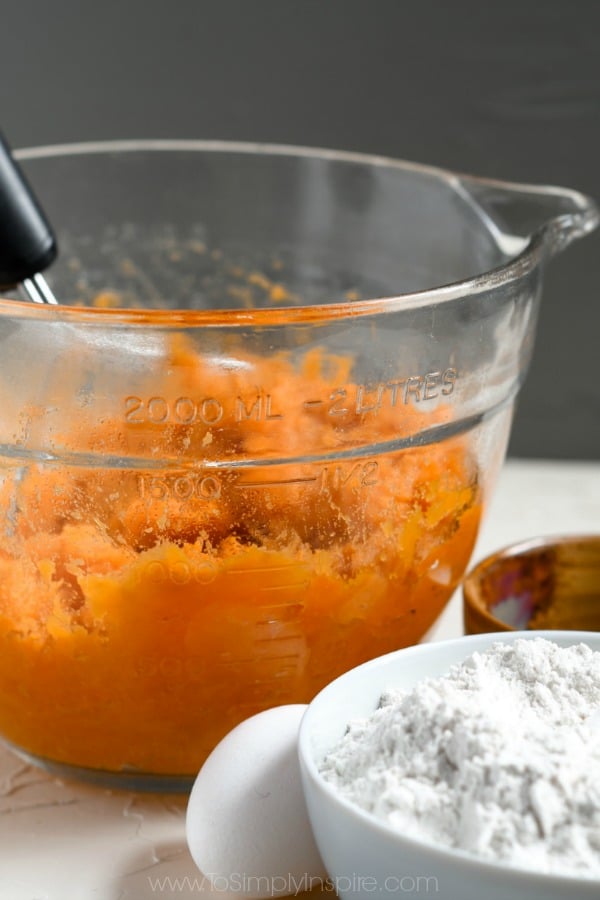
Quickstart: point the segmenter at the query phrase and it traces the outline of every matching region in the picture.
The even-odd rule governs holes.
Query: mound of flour
[[[442,677],[423,681],[409,692],[388,692],[369,719],[352,722],[343,738],[322,763],[321,772],[347,798],[404,834],[460,849],[489,860],[501,861],[547,873],[600,877],[600,654],[581,644],[564,649],[546,639],[531,639],[508,644],[497,643],[484,653],[476,653]]]

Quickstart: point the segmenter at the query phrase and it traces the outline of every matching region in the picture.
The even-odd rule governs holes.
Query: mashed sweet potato
[[[193,775],[216,742],[242,718],[271,705],[307,701],[334,676],[372,656],[416,642],[437,616],[463,572],[475,540],[481,508],[476,466],[466,437],[398,450],[385,442],[447,417],[455,375],[451,369],[381,386],[356,386],[350,361],[310,350],[299,361],[284,353],[259,358],[248,353],[245,371],[199,356],[186,341],[170,341],[163,370],[170,375],[160,391],[153,385],[122,397],[122,414],[102,417],[92,426],[64,413],[62,431],[51,436],[53,450],[63,461],[31,462],[6,471],[0,495],[5,535],[0,551],[0,732],[12,743],[38,757],[101,770]],[[43,432],[44,410],[28,412],[31,434]],[[378,442],[381,448],[370,455],[363,449]]]

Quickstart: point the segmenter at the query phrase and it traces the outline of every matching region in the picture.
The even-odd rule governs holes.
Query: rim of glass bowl
[[[557,216],[548,220],[527,239],[521,239],[520,250],[505,263],[473,277],[418,291],[360,301],[341,301],[303,306],[250,309],[211,309],[191,310],[96,308],[84,306],[40,305],[24,300],[0,298],[0,315],[18,315],[24,318],[73,320],[111,324],[125,323],[166,326],[237,326],[244,325],[269,326],[296,323],[315,323],[394,312],[439,304],[499,287],[525,275],[540,264],[553,233],[566,216]],[[20,161],[75,155],[134,152],[139,151],[220,152],[299,157],[359,163],[378,167],[408,170],[434,176],[464,194],[463,180],[481,186],[541,196],[546,195],[570,200],[577,209],[578,232],[590,230],[597,224],[597,210],[583,194],[564,188],[525,184],[465,175],[441,168],[372,154],[279,144],[195,139],[137,139],[59,144],[15,150],[14,157]]]

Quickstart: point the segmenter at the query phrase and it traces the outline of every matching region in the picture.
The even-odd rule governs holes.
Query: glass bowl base
[[[2,743],[24,761],[45,771],[52,776],[71,779],[109,789],[165,794],[174,793],[186,794],[190,792],[195,779],[193,775],[173,775],[149,773],[129,768],[116,771],[89,768],[51,760],[28,752],[3,739]]]

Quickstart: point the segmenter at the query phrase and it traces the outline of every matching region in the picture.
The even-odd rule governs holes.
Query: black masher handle
[[[57,243],[50,225],[16,161],[13,157],[9,145],[0,132],[0,287],[9,287],[22,282],[47,268],[57,256]]]

